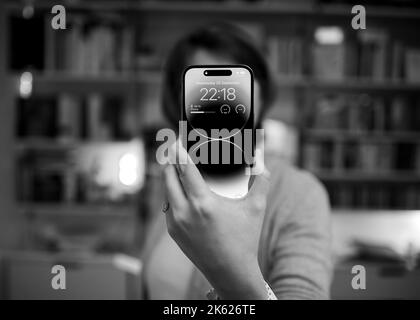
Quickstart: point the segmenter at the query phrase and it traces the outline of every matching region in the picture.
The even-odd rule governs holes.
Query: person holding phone
[[[143,255],[144,267],[142,281],[143,299],[206,299],[209,292],[221,299],[272,299],[274,294],[276,299],[328,299],[332,267],[330,253],[330,209],[327,194],[319,182],[310,174],[292,167],[278,158],[265,157],[265,169],[263,173],[251,177],[249,184],[249,191],[243,198],[235,199],[221,196],[212,191],[184,148],[172,147],[169,155],[178,161],[174,164],[167,165],[163,171],[164,191],[162,198],[162,212],[157,214],[147,235]],[[274,91],[268,68],[262,56],[239,28],[229,24],[209,26],[193,32],[179,41],[170,54],[165,68],[162,105],[164,114],[175,131],[181,118],[182,78],[185,69],[192,65],[245,65],[251,67],[254,77],[254,119],[256,128],[261,128],[262,120],[271,104]]]

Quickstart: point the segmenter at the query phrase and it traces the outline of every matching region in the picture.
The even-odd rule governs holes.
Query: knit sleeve
[[[330,210],[328,198],[325,190],[319,182],[309,174],[296,171],[298,183],[292,182],[288,187],[289,201],[292,205],[286,219],[273,219],[275,232],[272,233],[272,248],[270,256],[270,266],[267,280],[278,299],[328,299],[331,276],[330,235]],[[279,217],[283,214],[281,206],[276,209],[275,216]],[[275,192],[282,192],[281,189]]]

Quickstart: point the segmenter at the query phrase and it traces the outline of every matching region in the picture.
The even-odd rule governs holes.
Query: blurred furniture
[[[4,298],[9,299],[135,299],[138,288],[138,279],[141,269],[141,264],[133,258],[115,255],[102,256],[98,255],[55,255],[43,253],[20,253],[14,252],[4,256],[4,281],[3,286]],[[55,275],[51,273],[51,268],[55,265],[61,265],[65,267],[66,273],[66,290],[54,290],[51,285],[51,281]]]
[[[54,1],[29,2],[2,1],[0,5],[0,81],[5,94],[0,97],[1,117],[0,153],[13,156],[3,159],[0,173],[7,183],[1,189],[1,206],[6,209],[0,218],[6,222],[17,218],[18,212],[49,213],[48,200],[58,202],[57,214],[81,208],[73,202],[102,198],[101,186],[91,187],[88,197],[78,192],[81,183],[59,157],[86,142],[127,140],[148,126],[161,126],[164,122],[159,106],[162,64],[171,47],[180,36],[206,23],[228,21],[237,23],[266,54],[279,94],[268,116],[297,127],[298,145],[298,164],[315,173],[326,185],[334,207],[381,209],[411,209],[420,207],[418,198],[420,161],[419,131],[415,124],[419,87],[419,83],[405,76],[404,70],[414,59],[406,59],[405,55],[416,58],[419,45],[416,30],[420,17],[420,12],[417,8],[369,7],[369,35],[365,40],[360,32],[351,28],[349,18],[351,6],[309,2],[297,4],[292,1],[253,3],[207,1],[203,3],[170,1],[80,1],[67,4],[67,30],[51,29],[51,8]],[[31,196],[25,163],[35,164],[35,160],[21,161],[27,154],[46,155],[53,163],[41,164],[42,170],[34,176]],[[2,243],[17,242],[9,233],[0,232]],[[334,74],[317,74],[325,61]],[[130,203],[132,216],[136,213],[136,203]],[[93,216],[102,209],[88,208]]]
[[[336,260],[336,264],[331,291],[332,299],[420,299],[420,261],[419,257],[420,247],[420,213],[416,211],[409,212],[377,211],[354,212],[342,210],[332,214],[333,248]],[[363,265],[366,270],[366,290],[354,290],[351,285],[353,276],[352,269],[354,265]],[[371,246],[369,251],[361,252],[360,242]],[[363,260],[360,254],[363,253]]]
[[[337,259],[345,258],[355,254],[357,248],[354,242],[362,242],[386,246],[396,254],[402,257],[411,252],[420,252],[420,211],[404,211],[382,210],[373,211],[369,210],[362,211],[344,210],[334,210],[332,216],[333,250]]]
[[[345,263],[341,263],[335,268],[334,277],[331,289],[331,299],[356,299],[360,300],[371,299],[413,299],[417,300],[420,299],[420,269],[410,271],[406,269],[404,265],[392,263],[357,261],[350,261]],[[353,265],[364,265],[366,272],[366,290],[356,290],[352,288],[352,278],[356,275],[351,273]]]
[[[30,7],[32,2],[0,1],[0,103],[0,174],[3,182],[0,186],[0,247],[19,247],[36,220],[43,220],[41,229],[70,220],[90,219],[89,226],[105,220],[111,225],[123,218],[130,223],[136,215],[136,203],[110,208],[106,205],[75,203],[79,196],[74,194],[77,187],[68,177],[73,173],[61,164],[61,157],[46,176],[37,176],[37,189],[42,200],[48,200],[43,195],[54,194],[54,202],[35,203],[23,196],[25,183],[16,178],[24,173],[20,157],[28,152],[53,155],[66,153],[86,141],[128,139],[139,128],[164,123],[159,106],[162,64],[170,48],[180,36],[206,23],[225,21],[237,22],[266,53],[279,95],[269,116],[297,127],[299,139],[298,164],[314,173],[326,184],[334,207],[353,209],[419,209],[420,163],[419,131],[415,120],[418,115],[420,84],[405,75],[404,70],[418,53],[419,8],[367,7],[369,28],[379,30],[371,39],[359,39],[360,31],[353,30],[350,25],[351,5],[314,4],[310,1],[296,5],[293,1],[272,1],[263,3],[168,1],[76,1],[66,3],[68,28],[64,30],[53,30],[50,25],[52,1],[35,1],[35,11]],[[13,289],[8,287],[8,297],[16,297],[25,292],[20,277],[32,284],[27,295],[36,296],[39,292],[29,291],[40,285],[44,296],[63,294],[49,291],[49,268],[56,259],[48,255],[16,257],[4,264],[13,279]],[[350,210],[355,219],[343,218],[335,233],[343,237],[362,230],[367,236],[384,235],[401,239],[419,226],[408,221],[400,230],[379,231],[382,222],[392,227],[394,220],[384,220],[370,211],[365,212],[371,219]],[[123,275],[110,264],[95,259],[79,263],[69,273],[74,281],[85,285],[91,277],[103,290],[102,297],[111,295],[101,284],[104,279],[110,279],[109,287],[115,287],[115,296],[124,297]],[[34,99],[37,103],[29,108],[52,128],[35,123],[20,131],[15,120],[29,117],[19,117],[19,109]],[[336,26],[349,38],[349,43],[336,43],[326,49],[313,38],[319,30],[322,39],[331,41],[331,30],[324,26]],[[336,69],[329,74],[317,74],[318,67],[311,64],[326,62],[333,68],[364,60],[363,68],[352,74]],[[338,267],[336,284],[348,285],[347,273]],[[362,59],[346,56],[354,45],[364,52]],[[57,111],[56,123],[45,110],[51,105]],[[85,297],[84,292],[69,291],[69,296]],[[20,40],[29,50],[14,50]],[[340,292],[333,288],[338,297],[346,297],[353,292]],[[110,53],[112,43],[119,60],[113,60]],[[93,273],[94,266],[99,267],[102,276],[96,277]],[[388,212],[397,219],[402,211]],[[97,295],[88,284],[89,297]],[[88,115],[81,120],[76,110]],[[405,239],[398,248],[404,248],[409,243]],[[12,34],[11,20],[17,27]],[[95,196],[100,190],[94,189],[91,193]],[[114,38],[124,39],[120,45]],[[392,70],[386,70],[384,66],[392,66]],[[105,110],[103,121],[100,110]],[[22,243],[31,243],[31,237]],[[339,33],[335,27],[333,37]],[[58,178],[57,172],[65,173]]]

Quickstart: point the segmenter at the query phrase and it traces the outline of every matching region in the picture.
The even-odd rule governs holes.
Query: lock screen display
[[[251,73],[245,68],[239,67],[237,68],[229,68],[232,74],[228,76],[222,75],[216,75],[206,76],[206,68],[193,68],[188,70],[185,75],[184,101],[185,115],[189,125],[196,129],[202,129],[209,133],[211,129],[227,129],[230,131],[234,129],[243,129],[250,117],[251,113]]]
[[[202,66],[189,68],[184,75],[184,90],[183,119],[187,121],[188,137],[192,132],[196,139],[188,139],[186,147],[193,160],[200,158],[195,162],[200,171],[206,174],[217,175],[233,174],[240,171],[246,166],[251,165],[254,148],[254,137],[248,133],[253,131],[253,97],[252,76],[251,71],[244,67],[240,66],[222,67]],[[212,134],[217,131],[217,136]]]

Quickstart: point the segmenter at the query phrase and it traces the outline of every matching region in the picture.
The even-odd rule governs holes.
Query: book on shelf
[[[102,120],[103,104],[103,99],[102,95],[98,94],[90,94],[87,98],[87,108],[88,136],[89,140],[96,141],[105,141],[110,139],[110,128],[105,125]]]
[[[403,42],[392,38],[388,30],[381,28],[371,28],[358,32],[356,37],[347,39],[333,43],[326,43],[314,42],[309,52],[312,63],[312,74],[314,78],[338,81],[342,81],[348,78],[354,78],[369,79],[373,81],[383,81],[388,79],[396,81],[406,80],[407,82],[416,83],[420,83],[420,49],[407,47]],[[275,51],[281,52],[282,46],[275,41],[269,40],[269,46]],[[276,61],[271,58],[270,61]]]
[[[117,95],[106,95],[94,93],[83,96],[67,93],[62,93],[55,95],[35,95],[27,99],[17,99],[16,135],[20,138],[24,138],[30,140],[36,138],[54,140],[58,143],[65,143],[81,140],[108,141],[117,140],[125,140],[134,136],[136,129],[133,119],[136,115],[131,108],[126,105],[124,98]]]
[[[316,143],[309,143],[309,142],[304,144],[302,149],[303,157],[303,167],[309,171],[314,172],[318,171],[320,168],[320,149]]]
[[[416,160],[415,158],[416,154],[416,150],[417,144],[408,142],[399,142],[394,144],[395,151],[395,155],[394,164],[396,170],[401,170],[407,172],[415,172]]]
[[[339,207],[350,207],[354,205],[354,203],[351,191],[349,187],[343,185],[336,186],[337,194],[336,202],[332,204]]]
[[[392,145],[388,144],[382,144],[366,142],[361,142],[359,146],[359,168],[361,172],[368,172],[372,174],[382,174],[389,173],[392,168],[392,156],[393,154]]]
[[[303,76],[304,62],[304,46],[303,39],[296,37],[275,36],[271,36],[267,38],[268,60],[271,67],[275,72],[281,76],[298,78]]]
[[[58,202],[68,200],[69,195],[65,193],[66,183],[66,173],[71,164],[68,160],[68,152],[60,150],[29,150],[18,158],[19,170],[17,175],[19,190],[22,190],[18,195],[19,200],[30,202]]]
[[[389,126],[390,131],[411,131],[411,117],[413,116],[410,111],[410,106],[407,101],[406,97],[400,96],[395,96],[390,103]]]
[[[78,140],[81,136],[79,120],[80,118],[80,105],[81,103],[80,98],[74,95],[64,93],[59,95],[58,102],[58,138],[63,142],[70,141]]]
[[[420,176],[420,144],[418,144],[416,148],[415,165],[417,174],[419,174]]]
[[[342,99],[346,96],[335,94],[327,94],[323,95],[318,95],[314,102],[314,111],[310,117],[310,124],[312,129],[329,130],[339,130],[345,128],[345,125],[347,117],[348,108],[346,108],[345,101]]]
[[[365,94],[357,94],[355,95],[346,95],[345,99],[348,109],[349,107],[348,114],[349,115],[348,122],[348,129],[352,132],[383,132],[385,128],[385,103],[383,98]]]
[[[335,172],[342,172],[343,166],[343,160],[342,162],[344,152],[345,144],[337,140],[334,144],[332,151],[331,157],[332,161],[330,169]]]
[[[403,78],[404,53],[404,48],[403,44],[399,41],[394,41],[392,45],[391,52],[391,64],[390,79],[394,81],[401,81]]]
[[[330,197],[331,205],[336,208],[383,209],[388,209],[411,210],[420,208],[420,203],[418,195],[420,188],[418,185],[396,186],[392,184],[385,184],[371,183],[367,184],[363,182],[358,182],[350,184],[345,184],[334,182],[325,181],[324,183]]]
[[[334,156],[336,150],[335,145],[332,141],[324,141],[320,143],[319,142],[320,154],[319,152],[320,159],[316,161],[320,162],[319,163],[319,167],[323,170],[331,170],[335,169],[334,166],[335,165]]]
[[[312,72],[314,77],[317,78],[329,80],[341,81],[345,79],[346,61],[346,46],[343,44],[314,44],[312,50]]]
[[[132,137],[132,128],[128,125],[126,114],[130,111],[126,106],[122,98],[118,96],[113,96],[97,94],[91,94],[87,96],[85,108],[86,109],[87,139],[95,141],[123,140]]]
[[[364,142],[359,144],[359,167],[362,172],[367,172],[374,173],[376,172],[378,168],[377,168],[379,157],[379,153],[380,147],[378,144],[372,143]]]
[[[359,47],[359,70],[358,75],[363,78],[370,78],[374,80],[384,80],[386,77],[386,68],[388,60],[388,33],[383,29],[369,28],[358,33]]]
[[[414,83],[420,83],[420,48],[414,49],[416,48],[408,48],[405,53],[405,75],[407,82]]]
[[[54,96],[33,96],[28,99],[17,99],[17,109],[16,128],[18,137],[26,138],[27,137],[38,137],[51,138],[56,137],[58,132],[57,119],[57,98]]]
[[[311,113],[308,116],[308,124],[311,129],[318,130],[332,130],[345,131],[349,133],[384,133],[388,131],[395,132],[418,132],[420,128],[420,112],[418,107],[420,103],[420,99],[401,95],[396,95],[389,97],[379,95],[362,93],[358,94],[353,94],[344,93],[340,94],[334,93],[326,93],[315,96]]]
[[[119,64],[117,64],[119,70],[124,74],[128,74],[132,73],[132,71],[134,64],[135,40],[135,32],[134,28],[128,27],[124,27],[121,33],[121,44],[120,48],[121,52],[120,55]]]
[[[343,149],[342,157],[342,162],[343,172],[351,172],[351,170],[357,170],[359,166],[359,159],[358,155],[359,149],[357,142],[353,141],[347,141],[344,146]]]

